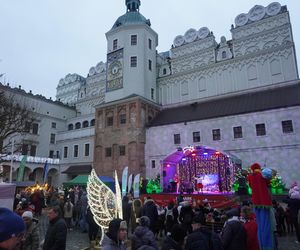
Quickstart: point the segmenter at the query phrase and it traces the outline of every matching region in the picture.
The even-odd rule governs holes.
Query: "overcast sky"
[[[105,34],[112,26],[118,17],[126,12],[125,0],[0,0],[0,73],[6,73],[0,80],[10,82],[11,86],[20,86],[27,91],[31,90],[35,94],[41,94],[47,97],[55,98],[57,84],[67,73],[77,73],[86,77],[91,66],[95,66],[98,62],[106,60],[106,41]],[[217,43],[222,35],[226,36],[227,40],[231,39],[230,29],[236,16],[242,13],[246,13],[256,4],[266,6],[272,2],[264,0],[210,0],[206,1],[196,0],[141,0],[140,12],[147,18],[151,20],[152,27],[159,35],[158,53],[169,50],[176,35],[182,35],[190,28],[198,29],[205,26],[214,32]],[[298,58],[300,58],[300,0],[281,0],[280,5],[287,5],[291,19],[295,44]]]

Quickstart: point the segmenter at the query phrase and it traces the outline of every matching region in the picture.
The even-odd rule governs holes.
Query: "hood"
[[[139,226],[137,226],[134,233],[136,235],[134,236],[140,237],[144,236],[149,230],[147,227]]]

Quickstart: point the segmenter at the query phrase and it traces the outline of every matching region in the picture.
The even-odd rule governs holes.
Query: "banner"
[[[133,176],[131,173],[128,179],[128,193],[130,193],[132,188],[132,182]]]
[[[26,156],[25,154],[20,162],[18,173],[17,180],[17,181],[21,182],[19,181],[23,181],[25,166],[27,158],[27,154]]]
[[[43,182],[46,183],[47,182],[48,174],[48,166],[49,168],[48,163],[46,160],[44,167],[43,178]]]
[[[134,194],[134,198],[138,198],[140,194],[140,186],[139,188],[140,184],[140,174],[137,174],[134,178],[133,186]]]
[[[117,172],[115,169],[115,182],[116,198],[116,218],[120,218],[123,219],[122,205],[122,201],[120,185],[118,179]]]
[[[127,187],[128,171],[128,166],[127,166],[123,169],[122,178],[122,197],[124,197],[126,195],[127,191]]]

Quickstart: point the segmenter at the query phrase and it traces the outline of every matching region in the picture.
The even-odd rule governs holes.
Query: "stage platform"
[[[191,194],[184,193],[183,196],[184,201],[188,201],[192,203],[194,201],[199,202],[203,205],[203,200],[207,199],[210,204],[212,208],[223,208],[234,207],[238,205],[239,201],[239,196],[238,196],[233,193],[213,193],[209,192],[201,193],[195,193],[195,192]],[[170,202],[170,200],[176,201],[179,194],[177,193],[163,193],[159,194],[145,194],[141,195],[141,197],[144,201],[145,198],[150,196],[157,204],[165,206]]]

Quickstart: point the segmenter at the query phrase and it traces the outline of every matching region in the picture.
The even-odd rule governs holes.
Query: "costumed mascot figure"
[[[275,232],[275,218],[274,213],[272,207],[272,201],[270,192],[268,188],[270,181],[272,177],[272,169],[267,169],[261,170],[261,166],[257,163],[254,163],[251,167],[252,173],[247,177],[249,184],[252,189],[252,200],[258,226],[258,235],[260,247],[260,250],[275,250],[274,230]]]

